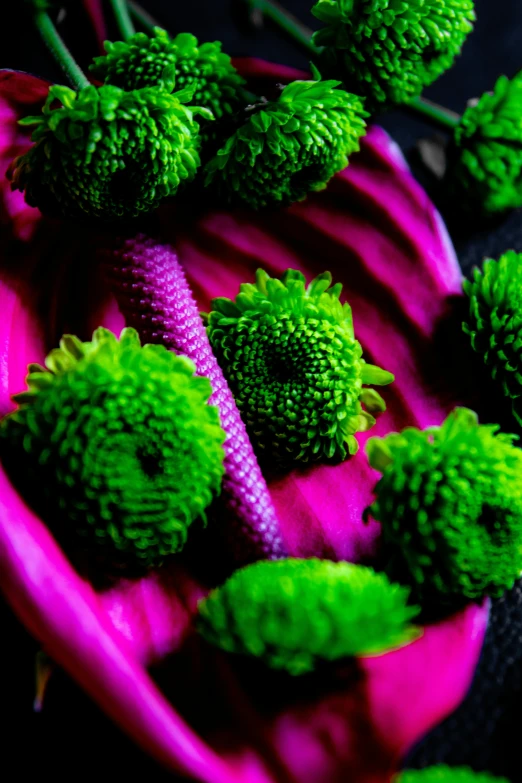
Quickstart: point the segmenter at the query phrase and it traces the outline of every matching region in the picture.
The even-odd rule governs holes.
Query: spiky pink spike
[[[276,512],[233,396],[212,351],[196,303],[174,249],[151,238],[141,234],[122,242],[112,251],[102,256],[108,278],[128,326],[134,327],[139,333],[143,343],[159,343],[176,352],[186,355],[195,363],[198,374],[208,377],[214,391],[209,401],[219,408],[222,426],[227,436],[225,444],[225,476],[222,487],[222,498],[228,510],[232,512],[234,525],[237,529],[237,555],[243,559],[248,548],[248,560],[252,557],[278,558],[285,555],[285,549],[280,533]]]

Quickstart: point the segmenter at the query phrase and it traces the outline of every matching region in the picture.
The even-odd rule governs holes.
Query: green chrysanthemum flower
[[[448,158],[448,165],[445,183],[450,196],[463,208],[474,215],[478,214],[492,215],[522,206],[522,71],[511,80],[504,76],[499,78],[492,93],[486,93],[475,103],[467,108],[456,130]]]
[[[393,783],[510,783],[507,779],[493,776],[487,772],[477,772],[465,767],[450,767],[442,764],[419,770],[415,769],[410,769],[404,770],[393,778]]]
[[[325,73],[343,79],[348,88],[367,98],[367,107],[374,109],[383,104],[397,104],[407,102],[418,95],[452,65],[472,27],[475,18],[473,0],[357,0],[318,0],[311,12],[327,26],[314,34],[313,40],[316,45],[325,47],[321,55],[322,67]]]
[[[492,377],[502,390],[506,397],[511,400],[512,412],[519,426],[522,425],[522,254],[513,251],[508,251],[497,261],[488,258],[484,263],[482,271],[475,268],[472,281],[463,281],[464,290],[469,299],[469,317],[463,325],[464,330],[470,337],[473,349],[483,356],[484,362],[490,369]]]
[[[413,585],[415,597],[423,603],[454,604],[466,599],[479,600],[485,595],[498,596],[513,585],[522,571],[522,451],[512,445],[513,436],[499,434],[497,425],[479,426],[476,415],[467,409],[456,409],[441,426],[422,431],[410,428],[382,439],[373,438],[368,442],[367,451],[371,466],[384,473],[376,488],[377,500],[369,511],[382,525],[383,540],[390,556],[389,574]]]
[[[199,111],[209,117],[207,110],[190,108],[182,104],[190,97],[190,91],[171,95],[151,88],[127,92],[113,86],[87,87],[76,93],[67,87],[53,86],[40,116],[26,118],[22,123],[37,126],[31,137],[35,143],[26,154],[15,161],[12,176],[14,188],[25,192],[27,202],[45,211],[71,217],[85,216],[110,220],[133,217],[153,209],[165,198],[175,194],[181,183],[192,180],[200,163],[198,151],[198,126],[192,115]],[[54,109],[56,100],[62,105]]]
[[[375,389],[363,388],[363,384],[385,385],[393,382],[393,374],[363,361],[361,344],[355,339],[350,305],[340,303],[341,283],[331,286],[331,273],[321,274],[306,287],[305,275],[295,270],[286,271],[281,280],[271,278],[259,269],[255,284],[243,284],[234,302],[224,298],[214,299],[208,321],[209,339],[231,387],[243,419],[260,456],[282,464],[328,460],[340,461],[359,450],[354,434],[368,430],[376,421],[371,414],[385,410],[385,403]]]
[[[139,32],[126,41],[105,42],[106,55],[95,58],[91,70],[96,77],[107,84],[113,84],[126,90],[132,90],[145,87],[156,87],[162,84],[179,89],[190,87],[194,89],[193,101],[195,105],[206,107],[218,119],[236,112],[246,104],[242,88],[244,81],[232,64],[229,56],[221,51],[221,42],[210,42],[199,45],[196,37],[188,33],[180,33],[172,40],[164,29],[155,28],[153,37]]]
[[[110,562],[152,565],[184,547],[190,523],[203,513],[220,486],[223,471],[223,433],[216,408],[207,404],[212,389],[207,378],[195,376],[193,362],[158,345],[141,345],[136,331],[124,328],[119,341],[111,332],[101,328],[94,333],[92,342],[83,343],[68,335],[46,359],[47,370],[39,365],[29,365],[28,391],[14,397],[20,408],[5,418],[0,429],[3,457],[23,486],[37,486],[38,504],[49,521],[59,520],[55,533],[81,549],[81,538],[88,550]]]
[[[214,186],[222,198],[232,203],[244,203],[255,209],[271,206],[283,206],[304,199],[308,193],[323,190],[332,176],[347,166],[349,156],[359,149],[359,140],[365,133],[365,112],[360,98],[337,88],[340,83],[333,81],[296,81],[285,87],[277,100],[258,107],[249,118],[227,141],[207,165],[205,184]]]
[[[420,630],[408,624],[418,614],[418,609],[407,605],[408,589],[390,583],[385,575],[375,573],[371,568],[345,563],[315,560],[289,559],[277,561],[263,561],[236,571],[221,588],[216,589],[199,606],[199,630],[208,641],[227,651],[258,657],[272,668],[285,670],[296,676],[312,671],[320,661],[332,661],[352,656],[377,654],[405,645],[420,635]]]

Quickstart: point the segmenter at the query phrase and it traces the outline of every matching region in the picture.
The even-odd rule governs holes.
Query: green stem
[[[313,44],[312,39],[313,31],[311,30],[276,2],[272,0],[244,0],[254,14],[260,14],[274,23],[302,47],[308,53],[311,58],[315,58],[320,53],[321,49]]]
[[[89,81],[74,59],[57,30],[48,13],[44,11],[36,11],[33,16],[34,22],[44,42],[56,61],[62,69],[70,82],[76,89],[80,89],[90,85]]]
[[[135,34],[135,30],[127,5],[126,0],[110,0],[117,25],[122,38],[126,41]]]
[[[401,107],[423,118],[429,120],[431,124],[435,124],[445,130],[449,130],[453,131],[458,125],[461,119],[459,115],[432,102],[422,97],[418,97]]]
[[[154,18],[144,9],[137,3],[132,0],[128,0],[128,7],[131,15],[140,26],[144,28],[147,33],[154,36],[154,29],[162,26],[155,22]]]

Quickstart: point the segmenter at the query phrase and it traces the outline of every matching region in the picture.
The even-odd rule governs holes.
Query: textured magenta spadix
[[[127,325],[137,328],[143,343],[159,343],[176,352],[188,356],[195,364],[198,374],[208,377],[214,391],[209,401],[218,407],[222,426],[227,436],[225,443],[225,474],[222,485],[222,495],[228,527],[233,526],[232,534],[226,537],[236,545],[235,560],[241,562],[253,557],[276,558],[285,554],[276,512],[231,391],[214,356],[196,303],[174,249],[170,246],[140,234],[119,244],[113,252],[103,253],[107,275]]]
[[[385,783],[410,746],[458,705],[468,689],[481,650],[489,607],[472,605],[456,615],[427,628],[423,637],[406,649],[359,661],[357,682],[333,674],[326,683],[285,683],[271,671],[245,666],[188,637],[196,605],[207,586],[177,560],[142,579],[118,581],[110,590],[97,592],[75,572],[41,521],[26,507],[4,475],[0,473],[0,586],[17,614],[48,651],[134,740],[175,772],[208,783]],[[454,363],[450,374],[442,363],[455,337],[440,330],[460,289],[460,275],[448,236],[432,204],[411,176],[398,149],[383,131],[372,127],[360,153],[326,191],[275,215],[214,210],[180,224],[169,207],[165,213],[165,238],[175,246],[199,308],[207,309],[212,295],[232,296],[260,265],[274,275],[292,265],[311,277],[329,267],[353,306],[356,330],[369,360],[394,371],[397,380],[387,391],[388,410],[377,424],[378,434],[407,425],[439,424],[453,404],[470,402],[460,391],[460,362]],[[0,411],[11,410],[10,394],[22,390],[27,362],[40,361],[64,331],[76,332],[85,340],[100,322],[118,333],[125,321],[93,261],[81,272],[89,244],[79,230],[57,232],[44,220],[38,249],[31,243],[23,255],[0,259]],[[268,480],[285,539],[292,554],[372,559],[379,532],[378,525],[363,526],[361,516],[377,477],[361,454],[340,466],[323,466]],[[241,62],[247,75],[262,84],[301,76],[257,61]],[[147,665],[171,654],[165,662],[170,681],[162,694],[147,673]]]

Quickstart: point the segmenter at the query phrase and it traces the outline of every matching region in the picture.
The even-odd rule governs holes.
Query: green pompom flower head
[[[513,436],[500,434],[496,425],[478,425],[476,414],[466,409],[456,409],[441,426],[421,431],[411,427],[382,439],[372,438],[366,446],[370,464],[383,474],[376,487],[377,500],[368,511],[381,523],[384,544],[390,558],[388,574],[413,586],[415,598],[423,604],[438,606],[458,604],[468,599],[479,600],[486,595],[498,596],[513,585],[522,571],[522,451],[512,445]]]
[[[324,47],[320,59],[324,72],[343,80],[348,88],[366,98],[368,108],[376,109],[385,104],[400,104],[413,99],[452,65],[472,27],[475,18],[473,0],[326,0],[320,0],[312,7],[312,13],[325,24],[324,28],[315,33],[313,39],[314,44]]]
[[[449,153],[445,184],[450,197],[463,209],[473,215],[491,216],[522,206],[522,71],[510,81],[506,76],[499,77],[492,93],[485,93],[478,101],[467,108],[455,132],[452,146]]]
[[[198,124],[192,119],[195,112],[210,116],[207,110],[190,108],[183,103],[191,97],[191,91],[171,94],[150,88],[128,92],[113,86],[87,87],[77,92],[65,87],[55,86],[50,88],[48,97],[40,116],[26,118],[22,123],[36,126],[32,138],[35,143],[26,154],[15,160],[12,173],[13,187],[24,192],[28,203],[45,211],[69,217],[87,217],[108,220],[131,218],[154,209],[163,199],[174,195],[182,183],[192,180],[200,163],[198,148]]]
[[[221,51],[221,42],[210,42],[199,45],[196,37],[188,33],[180,33],[172,40],[164,29],[155,28],[152,36],[138,32],[125,42],[104,42],[106,55],[95,58],[91,70],[96,77],[107,84],[112,84],[128,91],[145,87],[159,87],[182,89],[190,86],[194,91],[193,104],[209,109],[217,120],[233,114],[246,104],[242,88],[244,81],[232,64],[229,56]]]
[[[499,389],[511,403],[511,410],[518,426],[522,425],[522,254],[512,251],[508,251],[497,261],[488,258],[484,263],[482,271],[475,268],[472,281],[464,281],[463,286],[469,301],[469,314],[467,320],[463,325],[464,330],[470,337],[473,349],[482,357]]]
[[[506,778],[495,777],[487,772],[478,772],[466,767],[451,767],[442,764],[422,769],[406,769],[394,777],[392,783],[510,783]]]
[[[216,408],[207,404],[211,391],[209,380],[195,375],[193,362],[158,345],[141,345],[136,331],[124,328],[119,341],[110,331],[100,328],[94,333],[92,342],[83,343],[71,335],[63,338],[59,348],[48,355],[45,367],[29,365],[28,391],[14,397],[20,408],[5,418],[0,429],[0,444],[5,462],[15,468],[16,478],[26,486],[37,487],[38,502],[47,520],[59,526],[55,532],[71,546],[90,552],[110,564],[151,566],[183,548],[191,522],[203,515],[213,496],[219,491],[223,469],[223,433]],[[22,475],[16,473],[16,464],[21,466]]]
[[[214,299],[208,321],[209,339],[227,378],[259,456],[284,465],[322,460],[340,461],[358,450],[355,434],[369,429],[376,422],[372,414],[385,409],[384,401],[374,389],[362,388],[364,384],[389,384],[394,375],[363,361],[361,344],[355,339],[351,308],[340,302],[341,284],[331,285],[331,274],[321,274],[307,286],[303,273],[289,269],[279,281],[259,270],[254,284],[243,284],[235,300]]]
[[[337,88],[340,82],[330,81],[296,81],[285,87],[277,100],[254,107],[252,115],[227,141],[206,166],[205,185],[214,187],[222,198],[233,204],[243,203],[255,209],[283,206],[304,199],[308,193],[323,190],[332,176],[347,166],[349,156],[359,149],[359,140],[365,133],[365,112],[360,98]]]
[[[199,606],[198,630],[208,641],[229,652],[258,657],[272,668],[285,670],[295,676],[313,671],[318,664],[354,656],[373,655],[403,646],[421,635],[419,629],[409,625],[419,609],[407,605],[408,589],[390,583],[385,575],[375,573],[371,568],[345,563],[315,560],[289,559],[277,561],[263,561],[236,571],[221,588],[214,590]]]

